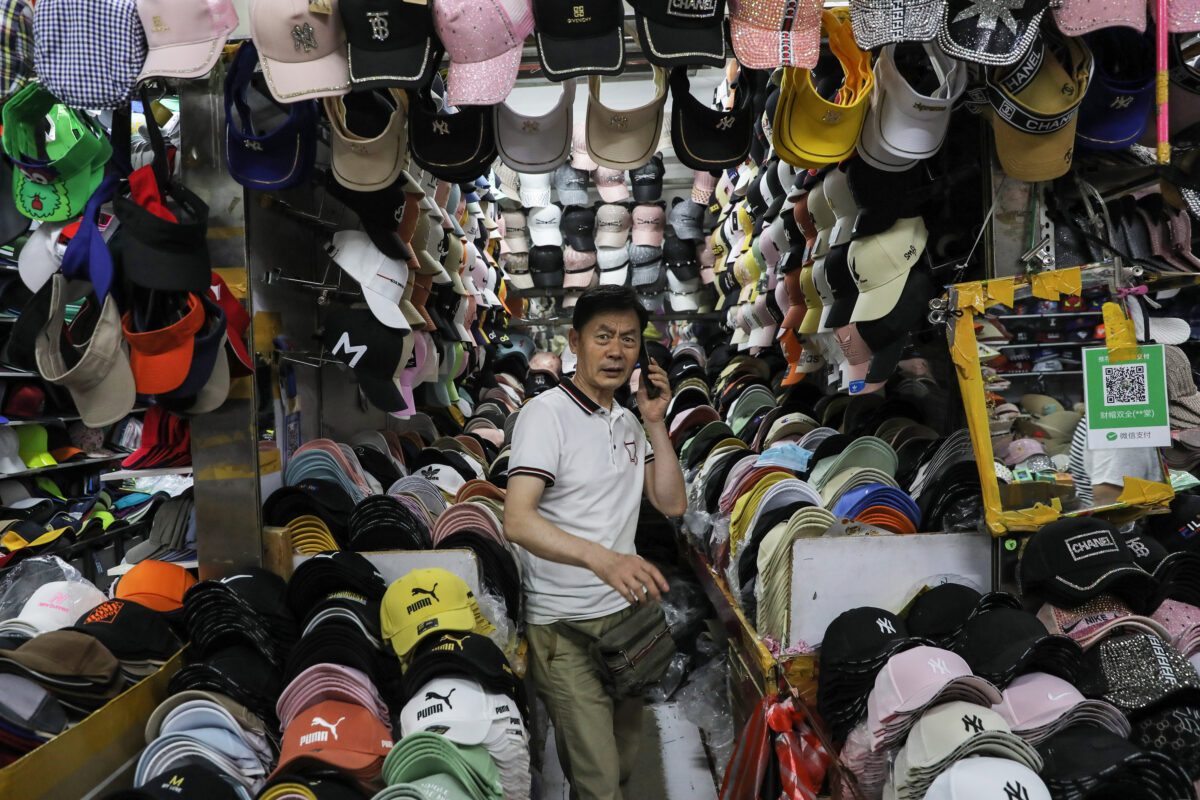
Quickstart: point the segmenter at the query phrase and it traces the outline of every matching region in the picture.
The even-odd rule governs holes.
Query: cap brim
[[[587,38],[567,39],[547,36],[539,32],[535,34],[538,48],[539,58],[543,69],[550,80],[560,81],[592,74],[603,75],[617,75],[623,70],[625,59],[624,40],[620,29],[615,29],[600,36]]]
[[[725,66],[725,43],[723,19],[714,19],[712,26],[674,27],[662,24],[638,14],[636,18],[637,29],[645,55],[652,64],[667,67],[687,65],[703,65],[721,67]]]
[[[67,387],[80,413],[82,421],[89,427],[98,428],[117,422],[132,410],[136,397],[135,382],[127,361],[122,358],[117,358],[102,380],[98,384],[86,389]]]
[[[213,367],[208,379],[197,395],[193,404],[186,410],[186,414],[198,414],[207,413],[221,406],[228,397],[231,379],[229,360],[225,353],[227,333],[222,338]]]
[[[395,379],[389,378],[385,379],[356,372],[356,378],[366,397],[371,403],[379,409],[388,412],[401,411],[409,408]]]
[[[412,329],[400,306],[372,289],[363,286],[363,296],[369,309],[377,320],[384,325],[390,328],[408,331]]]
[[[1078,116],[1074,116],[1070,122],[1054,133],[1046,134],[1029,134],[1019,131],[993,114],[992,128],[996,144],[997,155],[1006,174],[1017,180],[1032,182],[1051,180],[1062,176],[1070,170]]]
[[[916,159],[897,156],[885,145],[881,128],[883,115],[873,106],[867,113],[857,148],[858,153],[866,163],[878,169],[889,172],[902,172],[912,167]]]
[[[440,58],[441,50],[436,47],[432,38],[427,38],[423,45],[406,47],[393,50],[379,51],[363,49],[352,45],[348,45],[348,65],[351,82],[358,88],[370,88],[375,85],[411,88],[424,83],[435,60]]]
[[[806,306],[802,305],[791,305],[787,310],[780,324],[780,328],[799,328],[802,324],[807,315],[808,310]]]
[[[884,317],[895,307],[901,296],[912,270],[874,289],[858,294],[849,322],[853,323],[873,321]]]
[[[515,84],[521,57],[521,47],[517,46],[491,59],[468,63],[451,61],[448,70],[446,104],[453,107],[466,106],[491,106],[502,102],[512,90]]]
[[[220,56],[232,28],[212,39],[200,42],[186,43],[149,49],[137,82],[154,77],[189,79],[204,77],[212,70]]]
[[[313,61],[301,62],[281,62],[265,56],[260,52],[260,65],[272,95],[281,103],[293,103],[303,99],[345,95],[350,87],[348,68],[344,52],[336,51]]]

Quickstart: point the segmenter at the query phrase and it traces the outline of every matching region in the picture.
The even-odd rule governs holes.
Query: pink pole
[[[1169,50],[1168,27],[1168,0],[1156,0],[1155,24],[1157,59],[1156,92],[1157,116],[1157,160],[1160,165],[1170,164],[1169,121]]]

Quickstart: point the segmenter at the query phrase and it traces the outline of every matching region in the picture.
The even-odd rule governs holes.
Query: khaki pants
[[[623,800],[621,787],[632,774],[640,741],[643,701],[640,697],[614,700],[605,689],[585,644],[576,637],[562,634],[555,625],[531,625],[526,628],[531,675],[538,695],[545,704],[554,727],[556,748],[563,771],[570,783],[572,800]],[[631,607],[608,616],[574,623],[596,637],[602,635],[636,610]]]

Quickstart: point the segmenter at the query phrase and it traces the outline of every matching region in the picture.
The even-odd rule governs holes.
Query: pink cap
[[[1171,33],[1187,33],[1200,31],[1200,0],[1172,0],[1168,5],[1168,28]]]
[[[692,200],[697,203],[707,206],[711,201],[717,184],[717,177],[711,173],[706,171],[696,170],[694,173],[694,179],[691,194]]]
[[[1143,616],[1135,615],[1126,603],[1112,595],[1102,594],[1075,608],[1063,609],[1046,603],[1037,612],[1037,617],[1051,634],[1068,636],[1086,649],[1098,643],[1104,638],[1120,629],[1132,628],[1138,631],[1153,634],[1167,641],[1171,638],[1167,630],[1156,620]]]
[[[820,45],[822,0],[729,0],[729,12],[732,45],[738,60],[743,66],[755,69],[773,69],[780,66],[790,66],[811,69],[816,66]]]
[[[1147,4],[1142,0],[1106,0],[1102,3],[1095,0],[1062,0],[1061,7],[1052,10],[1055,21],[1061,31],[1070,36],[1078,36],[1107,27],[1123,26],[1133,28],[1140,32],[1145,32]],[[1189,5],[1175,2],[1170,5]]]
[[[138,0],[137,10],[145,32],[149,49],[138,82],[151,77],[198,78],[209,73],[219,58],[228,37],[237,27],[239,19],[231,0],[204,0],[182,3],[171,0]]]
[[[586,144],[586,120],[579,120],[574,124],[571,151],[571,167],[591,173],[598,168],[598,164],[589,155]]]
[[[329,663],[320,663],[307,668],[293,679],[280,695],[276,707],[277,715],[283,727],[304,710],[324,700],[336,700],[357,703],[375,714],[383,722],[388,724],[388,710],[370,678],[361,671],[344,665]]]
[[[1200,608],[1184,602],[1168,599],[1162,601],[1158,609],[1152,614],[1152,618],[1165,628],[1173,642],[1177,640],[1181,641],[1194,633],[1200,625]]]
[[[568,245],[563,248],[564,275],[563,284],[563,289],[582,289],[590,287],[597,278],[596,267],[598,254],[594,251],[579,251]]]
[[[659,247],[663,246],[665,223],[665,212],[661,206],[650,204],[634,206],[632,217],[632,244]]]
[[[601,198],[608,203],[620,202],[629,199],[630,192],[626,182],[626,172],[619,170],[597,166],[594,170],[592,175],[594,183]]]
[[[399,373],[398,383],[402,398],[407,406],[404,411],[396,412],[396,416],[410,416],[417,410],[413,394],[414,387],[420,383],[419,377],[426,368],[430,345],[426,338],[429,334],[423,332],[413,331],[413,351],[408,363]]]
[[[1036,672],[1018,676],[1004,690],[1002,700],[992,707],[1009,725],[1013,731],[1034,742],[1033,732],[1041,731],[1045,734],[1047,727],[1059,722],[1061,726],[1084,720],[1101,726],[1123,736],[1129,736],[1129,721],[1115,706],[1104,700],[1085,699],[1078,689],[1066,680],[1046,673]],[[1062,719],[1069,715],[1070,720]]]
[[[515,84],[524,40],[535,28],[530,0],[440,0],[432,6],[435,28],[450,57],[446,102],[452,106],[479,105],[494,105],[504,100]]]
[[[930,646],[918,646],[892,656],[877,676],[867,704],[867,724],[874,740],[882,740],[900,717],[910,717],[913,723],[922,711],[934,703],[962,699],[993,705],[1001,702],[1002,694],[992,683],[973,674],[967,662],[959,655],[950,651]]]
[[[292,103],[305,99],[348,94],[350,84],[346,40],[336,0],[331,0],[333,11],[329,14],[311,12],[308,0],[256,0],[251,5],[251,34],[259,53],[262,70],[272,95],[280,102]]]
[[[1031,438],[1015,439],[1010,445],[1003,459],[1007,466],[1016,466],[1034,455],[1045,454],[1045,449],[1041,442]]]
[[[860,383],[864,381],[868,372],[872,353],[867,345],[860,335],[856,324],[852,323],[846,326],[835,329],[834,336],[845,357],[847,363],[842,369],[848,383]]]

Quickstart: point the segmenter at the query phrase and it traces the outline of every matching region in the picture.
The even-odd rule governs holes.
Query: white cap
[[[520,182],[519,197],[522,206],[526,208],[536,208],[550,205],[552,196],[551,181],[551,173],[519,173]]]
[[[599,285],[627,285],[629,280],[629,246],[619,247],[599,247],[597,251],[597,265],[599,272]]]
[[[487,694],[477,681],[456,677],[439,677],[431,680],[419,688],[401,710],[400,721],[402,737],[421,731],[431,730],[460,745],[477,745],[482,743],[489,733],[494,716]]]
[[[333,235],[328,251],[335,263],[361,286],[367,304],[375,318],[388,327],[407,331],[412,330],[400,305],[409,279],[408,269],[405,262],[389,258],[376,247],[364,231],[339,231]]]
[[[1024,800],[1051,800],[1051,795],[1045,784],[1035,772],[1021,763],[1004,758],[976,757],[957,762],[935,779],[924,796],[925,800],[974,800],[985,797],[1007,798],[1012,797]]]
[[[668,301],[673,312],[694,311],[699,309],[700,292],[702,284],[699,277],[688,280],[681,280],[674,275],[673,270],[665,269],[669,293]]]
[[[546,205],[533,209],[528,216],[528,225],[531,241],[534,246],[561,246],[563,242],[560,226],[561,216],[561,209],[554,205]]]
[[[18,616],[0,623],[0,633],[27,633],[31,637],[39,634],[72,626],[87,612],[109,599],[91,583],[76,581],[51,581],[40,586],[23,605]]]
[[[29,237],[20,251],[18,258],[18,269],[21,280],[30,291],[36,293],[60,268],[65,247],[58,244],[59,235],[68,222],[43,222]]]

